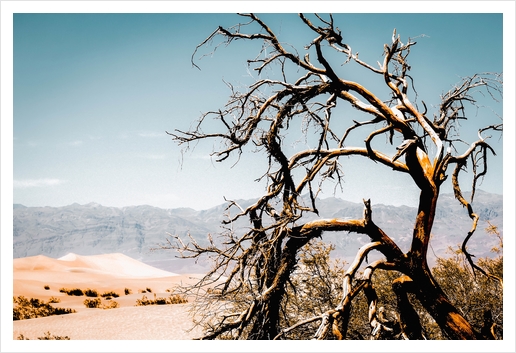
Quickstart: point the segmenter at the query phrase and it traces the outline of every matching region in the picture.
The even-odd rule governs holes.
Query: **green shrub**
[[[93,290],[88,288],[84,291],[84,295],[88,296],[89,297],[97,297],[99,296],[97,291],[93,289]]]

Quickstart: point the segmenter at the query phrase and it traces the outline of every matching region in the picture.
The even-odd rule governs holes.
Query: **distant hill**
[[[13,258],[41,255],[58,258],[70,253],[85,255],[96,255],[110,253],[121,253],[156,267],[178,273],[205,271],[209,267],[209,263],[175,259],[176,253],[170,250],[156,250],[160,244],[165,244],[169,234],[176,234],[186,239],[188,234],[201,243],[205,243],[207,234],[211,233],[215,237],[222,230],[221,224],[227,204],[200,211],[186,208],[165,209],[149,206],[139,206],[119,208],[102,206],[94,203],[84,205],[74,204],[63,207],[27,207],[17,204],[13,205]],[[447,247],[459,245],[471,227],[471,222],[466,211],[454,198],[452,194],[442,194],[439,201],[430,249],[430,264],[435,261],[434,253],[438,256],[446,256]],[[469,248],[478,257],[492,256],[491,248],[497,245],[497,237],[486,235],[487,219],[497,226],[503,236],[503,196],[478,190],[473,206],[480,217],[477,232],[469,242]],[[417,211],[414,207],[402,206],[398,207],[372,203],[373,221],[395,240],[404,251],[409,248],[413,225]],[[318,206],[321,217],[361,218],[364,205],[335,198],[320,199]],[[342,233],[325,233],[322,239],[333,243],[336,249],[332,255],[351,261],[357,249],[368,241],[365,235]],[[245,219],[234,226],[238,229],[250,226]],[[240,201],[243,207],[251,204],[252,200]],[[316,219],[317,215],[310,215],[307,220]]]

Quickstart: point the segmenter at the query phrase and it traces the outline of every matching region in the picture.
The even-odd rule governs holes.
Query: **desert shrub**
[[[109,304],[105,304],[101,307],[104,309],[110,309],[119,308],[119,303],[115,301],[111,301]]]
[[[135,307],[136,306],[158,305],[177,304],[187,303],[189,301],[184,297],[182,297],[178,295],[174,295],[166,298],[159,297],[152,300],[149,299],[144,295],[141,300],[137,299]]]
[[[140,293],[147,293],[147,291],[145,290],[140,289],[140,290],[137,291]]]
[[[100,298],[97,298],[93,299],[87,299],[84,301],[84,305],[88,308],[95,308],[110,309],[119,308],[119,303],[112,301],[107,304],[102,304],[102,302]]]
[[[70,337],[68,336],[62,336],[52,335],[48,330],[43,336],[36,338],[39,340],[70,340]]]
[[[68,308],[61,308],[57,307],[59,308],[53,308],[51,315],[62,315],[71,313],[75,313],[76,312],[74,309]]]
[[[165,305],[167,304],[167,300],[168,299],[164,298],[161,297],[156,299],[155,298],[154,303],[157,305]]]
[[[182,296],[175,294],[177,295],[171,295],[168,299],[168,303],[173,304],[180,304],[187,303],[188,301],[186,297]]]
[[[65,293],[68,295],[73,296],[83,296],[84,294],[84,293],[81,289],[77,288],[73,289],[62,288],[61,287],[60,292]]]
[[[148,286],[146,289],[147,292],[152,293],[152,291]]]
[[[44,288],[45,290],[49,290],[51,288],[47,285],[45,285]]]
[[[52,296],[51,298],[50,296],[48,303],[59,303],[60,301],[60,299],[56,297]]]
[[[23,296],[19,296],[17,297],[13,297],[13,320],[21,320],[56,315],[60,315],[72,313],[76,312],[75,310],[68,308],[55,308],[49,304],[54,301],[52,299],[47,303],[41,300],[33,298],[29,299]]]
[[[84,294],[84,293],[81,289],[77,288],[71,290],[66,294],[73,296],[83,296]]]
[[[136,305],[134,306],[143,306],[150,305],[150,302],[144,294],[142,297],[142,299],[137,299],[136,301]]]
[[[98,293],[97,291],[93,289],[93,290],[88,288],[84,291],[84,295],[88,296],[89,297],[98,297]]]
[[[89,308],[100,308],[101,304],[101,300],[98,298],[94,299],[87,299],[83,302],[86,307]]]
[[[48,330],[44,335],[37,338],[39,340],[70,340],[70,337],[68,336],[62,336],[52,335]],[[31,340],[22,334],[20,334],[17,338],[17,340]]]
[[[125,295],[127,295],[132,294],[132,290],[128,288],[125,288],[124,291]]]
[[[113,297],[115,298],[119,297],[119,294],[115,293],[117,292],[109,291],[111,292],[106,292],[102,294],[101,295],[101,296],[106,298],[107,300],[107,297]],[[110,299],[112,298],[108,298]]]

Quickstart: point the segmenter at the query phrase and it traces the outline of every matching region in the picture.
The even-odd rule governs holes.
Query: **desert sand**
[[[32,340],[49,332],[53,335],[68,336],[72,340],[185,340],[197,337],[201,334],[200,327],[195,327],[189,311],[191,303],[167,305],[135,306],[137,299],[142,299],[143,294],[149,299],[169,296],[176,285],[195,283],[202,275],[198,274],[180,275],[155,268],[121,254],[110,254],[90,256],[82,256],[74,254],[69,254],[61,258],[55,259],[43,256],[37,256],[14,259],[13,284],[13,296],[23,296],[29,299],[34,298],[46,301],[51,297],[56,297],[61,301],[53,306],[76,309],[76,313],[23,320],[13,321],[13,340],[22,335]],[[102,303],[117,302],[120,308],[112,309],[86,308],[83,303],[85,299],[92,299],[85,296],[70,296],[59,291],[62,288],[94,289],[100,294],[113,291],[121,296],[110,300],[102,299]],[[123,294],[126,287],[133,293],[127,295]],[[141,293],[150,289],[151,293]]]

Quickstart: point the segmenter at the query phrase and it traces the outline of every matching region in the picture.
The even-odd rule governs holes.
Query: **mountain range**
[[[148,264],[172,272],[181,273],[206,271],[210,266],[208,261],[178,260],[176,251],[160,249],[161,245],[166,245],[170,235],[177,235],[188,241],[188,234],[201,244],[206,244],[208,233],[215,238],[223,230],[221,222],[228,211],[226,203],[200,212],[189,208],[165,209],[144,205],[119,208],[107,207],[94,203],[84,205],[74,204],[63,207],[28,207],[18,204],[13,205],[13,258],[41,255],[58,258],[70,253],[82,255],[96,255],[110,253],[121,253]],[[439,201],[430,245],[429,262],[435,264],[436,256],[447,257],[448,247],[457,248],[472,226],[466,210],[451,194],[441,194]],[[475,211],[480,217],[477,230],[468,244],[469,251],[479,257],[493,256],[491,249],[499,244],[497,237],[486,233],[485,229],[490,223],[496,226],[503,238],[503,196],[477,190],[473,206]],[[418,210],[414,207],[385,205],[372,203],[373,221],[389,235],[405,251],[409,249],[413,225]],[[369,240],[364,235],[340,232],[336,233],[323,233],[323,240],[336,245],[332,255],[350,262],[358,249]],[[362,218],[363,205],[336,198],[318,199],[318,209],[321,218]],[[238,232],[250,226],[246,220],[241,220],[233,226]],[[255,200],[243,200],[238,203],[244,208]],[[318,218],[314,213],[302,219],[310,220]]]

